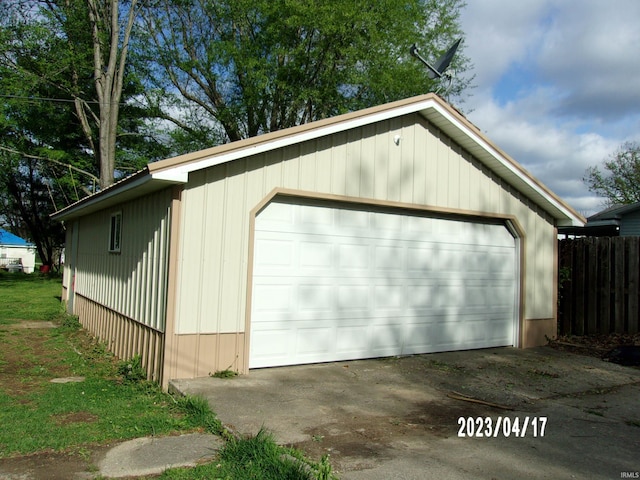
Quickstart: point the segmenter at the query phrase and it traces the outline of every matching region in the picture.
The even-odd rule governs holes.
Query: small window
[[[121,236],[122,214],[120,211],[111,215],[110,224],[109,247],[109,252],[120,252],[121,248]]]

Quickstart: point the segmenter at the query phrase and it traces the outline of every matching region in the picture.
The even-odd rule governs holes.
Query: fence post
[[[640,259],[640,237],[626,237],[627,243],[628,262],[627,263],[628,268],[627,283],[627,321],[626,332],[632,334],[638,333],[638,325],[640,322],[639,313]]]

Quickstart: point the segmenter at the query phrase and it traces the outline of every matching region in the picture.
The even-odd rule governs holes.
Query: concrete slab
[[[222,439],[216,435],[195,433],[178,436],[140,438],[125,442],[109,450],[99,458],[94,461],[101,476],[107,478],[120,478],[135,477],[160,474],[168,468],[192,466],[211,460],[222,445]]]
[[[172,381],[172,388],[186,394],[205,396],[222,422],[239,433],[254,434],[262,427],[269,429],[282,444],[295,445],[317,460],[326,453],[342,479],[386,479],[463,478],[495,479],[510,478],[620,478],[623,472],[640,472],[640,409],[640,370],[603,362],[599,359],[567,353],[544,347],[530,350],[495,349],[280,368],[253,370],[249,375],[228,379],[208,378]],[[458,433],[467,433],[468,417],[473,425],[482,425],[483,433],[500,420],[503,427],[496,435],[461,437]],[[513,410],[495,408],[486,404],[452,399],[448,395],[455,391],[479,401],[502,405]],[[521,427],[526,419],[528,426],[525,433],[503,428],[505,422],[515,425],[516,419]],[[546,422],[543,436],[540,428],[544,417]]]

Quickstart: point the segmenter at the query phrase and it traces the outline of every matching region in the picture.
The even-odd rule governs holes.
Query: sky
[[[604,200],[590,192],[583,180],[588,166],[602,166],[626,141],[640,142],[640,0],[469,0],[461,12],[461,26],[465,35],[464,52],[473,65],[474,87],[459,107],[485,135],[581,214],[588,216],[604,208]]]

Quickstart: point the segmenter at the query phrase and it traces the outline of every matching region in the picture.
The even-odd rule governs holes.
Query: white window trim
[[[120,253],[121,249],[122,233],[122,211],[118,211],[111,214],[110,218],[109,227],[108,251],[111,253]]]

